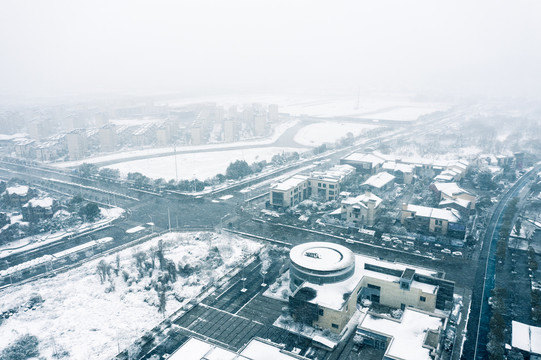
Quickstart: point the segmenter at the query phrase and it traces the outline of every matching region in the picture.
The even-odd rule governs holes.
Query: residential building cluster
[[[355,172],[354,168],[348,165],[337,165],[326,171],[313,172],[309,175],[295,175],[281,182],[275,183],[270,186],[270,204],[272,207],[284,209],[297,205],[304,200],[313,197],[323,201],[332,201],[338,199],[341,185],[353,176]]]

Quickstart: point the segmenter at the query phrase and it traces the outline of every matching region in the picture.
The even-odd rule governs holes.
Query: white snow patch
[[[380,127],[381,126],[362,123],[348,122],[339,122],[327,121],[308,125],[300,129],[294,137],[295,142],[305,146],[318,146],[324,143],[333,143],[341,138],[346,137],[347,133],[352,133],[354,137],[355,137],[369,130]]]
[[[109,359],[116,355],[118,348],[123,349],[130,345],[145,332],[160,323],[164,318],[153,304],[157,302],[157,296],[154,290],[146,291],[145,287],[150,283],[151,278],[145,277],[129,286],[120,276],[111,275],[116,289],[108,293],[103,292],[109,283],[101,284],[95,269],[100,259],[96,259],[52,278],[45,278],[29,283],[10,287],[0,291],[0,312],[17,307],[28,300],[29,295],[38,291],[45,302],[34,310],[21,311],[4,320],[0,326],[0,351],[24,333],[29,333],[37,336],[40,342],[41,357],[52,359],[53,346],[60,346],[70,352],[69,359]],[[119,252],[121,269],[132,276],[137,277],[133,256],[135,252],[157,247],[158,240],[162,238],[166,258],[174,261],[201,265],[201,271],[189,277],[180,277],[173,285],[173,291],[182,302],[178,302],[169,292],[166,309],[166,316],[175,311],[201,292],[202,288],[214,279],[218,279],[243,261],[244,257],[259,251],[262,245],[236,236],[207,233],[168,233],[138,246]],[[210,246],[217,247],[224,263],[214,268],[204,267]],[[104,259],[114,267],[116,254],[112,254]]]
[[[108,168],[117,169],[124,175],[133,172],[139,172],[148,177],[154,179],[163,178],[168,181],[176,178],[176,173],[178,170],[178,178],[181,179],[191,180],[195,178],[202,180],[216,176],[219,173],[225,174],[226,170],[230,163],[239,160],[243,160],[250,164],[254,162],[263,160],[270,161],[272,156],[285,152],[301,152],[307,149],[293,148],[271,147],[261,147],[258,148],[195,153],[183,154],[177,154],[175,168],[175,155],[169,156],[129,161],[106,166]]]

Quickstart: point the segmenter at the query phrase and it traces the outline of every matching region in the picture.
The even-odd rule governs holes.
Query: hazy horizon
[[[203,1],[191,2],[151,1],[110,1],[4,1],[0,7],[0,43],[3,55],[0,59],[0,96],[4,98],[57,97],[73,97],[100,94],[134,95],[179,94],[186,96],[201,96],[227,94],[347,93],[368,92],[402,92],[464,97],[470,96],[538,98],[541,93],[541,21],[541,3],[537,1],[463,1],[444,3],[431,1],[341,2],[301,1]]]

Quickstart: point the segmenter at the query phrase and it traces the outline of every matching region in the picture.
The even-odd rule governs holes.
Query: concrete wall
[[[434,312],[436,305],[436,294],[431,294],[423,292],[422,290],[414,287],[410,287],[410,290],[401,289],[399,283],[391,282],[381,279],[365,276],[362,282],[362,286],[366,287],[370,284],[380,287],[380,304],[396,308],[401,308],[401,305],[410,306],[429,312]],[[422,295],[426,299],[424,302],[419,299]]]

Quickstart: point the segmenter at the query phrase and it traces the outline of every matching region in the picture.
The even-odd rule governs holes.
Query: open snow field
[[[244,160],[249,164],[258,161],[266,160],[270,161],[272,156],[284,152],[301,152],[307,150],[302,148],[261,147],[257,148],[238,150],[227,150],[212,152],[207,152],[184,154],[177,154],[176,158],[178,171],[178,178],[190,180],[196,178],[202,180],[213,177],[220,173],[224,174],[229,164],[237,160]],[[156,179],[163,178],[167,181],[176,178],[175,163],[175,155],[162,157],[122,162],[107,166],[109,168],[118,169],[124,175],[133,172],[139,172],[150,178]]]
[[[213,279],[218,279],[243,261],[244,257],[255,253],[261,249],[262,245],[252,241],[228,234],[202,233],[168,233],[138,246],[120,252],[120,271],[118,277],[111,271],[111,278],[115,286],[115,291],[106,293],[105,289],[111,285],[108,280],[102,285],[96,271],[100,259],[94,260],[74,269],[51,278],[46,278],[30,283],[7,288],[0,292],[0,313],[24,305],[32,294],[39,293],[45,302],[33,309],[21,309],[0,324],[0,351],[20,336],[27,333],[37,336],[40,342],[41,357],[52,359],[53,349],[63,348],[69,352],[68,359],[109,359],[131,344],[144,333],[160,323],[164,317],[157,309],[158,297],[155,289],[145,290],[158,275],[156,269],[152,278],[144,277],[128,286],[121,273],[125,271],[134,279],[137,275],[133,254],[157,248],[158,240],[163,238],[164,256],[178,265],[189,264],[200,269],[186,278],[179,275],[177,281],[171,284],[173,289],[167,292],[166,316],[174,312],[196,295]],[[211,247],[216,247],[224,263],[212,267],[207,259]],[[105,258],[115,268],[115,253]]]
[[[305,146],[318,146],[324,143],[332,143],[344,137],[349,133],[353,133],[353,136],[357,136],[369,130],[379,127],[379,126],[370,124],[350,122],[341,122],[327,121],[325,122],[321,122],[308,125],[300,129],[294,137],[295,142]]]

